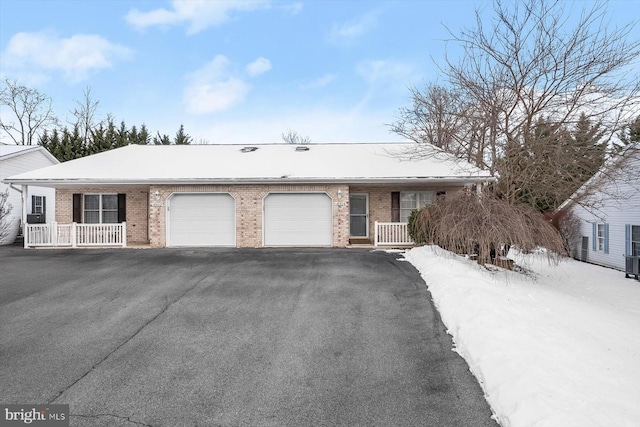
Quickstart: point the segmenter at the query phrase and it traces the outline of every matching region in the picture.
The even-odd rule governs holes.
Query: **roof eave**
[[[496,179],[490,176],[470,176],[458,177],[445,176],[441,177],[414,177],[332,178],[325,177],[315,178],[293,178],[289,177],[275,178],[238,178],[232,179],[226,178],[222,179],[210,178],[176,179],[146,179],[122,180],[106,179],[102,180],[90,179],[15,179],[7,178],[2,182],[18,185],[28,185],[46,187],[74,187],[97,186],[113,186],[124,185],[128,186],[143,185],[224,185],[251,184],[316,184],[321,183],[344,184],[461,184],[492,182]]]

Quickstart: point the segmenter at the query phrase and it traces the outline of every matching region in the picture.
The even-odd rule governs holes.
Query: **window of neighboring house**
[[[117,194],[84,194],[84,205],[83,214],[85,223],[118,223],[118,198]]]
[[[45,196],[36,196],[34,195],[32,199],[32,214],[40,214],[44,213],[45,200]]]
[[[407,222],[412,210],[420,209],[429,204],[434,200],[435,192],[431,191],[427,191],[423,192],[401,192],[400,197],[400,222]]]
[[[631,255],[634,256],[640,256],[640,225],[632,225],[631,228]]]
[[[604,251],[605,243],[605,225],[603,224],[597,224],[597,236],[596,234],[597,242],[597,250],[600,251]]]

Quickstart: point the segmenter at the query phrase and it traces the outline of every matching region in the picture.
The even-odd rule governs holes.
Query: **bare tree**
[[[8,110],[8,114],[0,114],[0,129],[10,137],[16,145],[32,145],[37,144],[39,136],[51,127],[57,124],[57,118],[53,115],[51,99],[37,90],[18,84],[16,80],[5,79],[4,86],[0,92],[0,108]]]
[[[87,144],[91,139],[91,132],[105,122],[96,120],[96,115],[99,105],[99,101],[92,99],[90,86],[83,91],[83,100],[76,100],[77,106],[71,112],[75,118],[75,121],[69,124],[73,127],[77,127],[82,138]]]
[[[289,129],[286,133],[282,133],[281,136],[284,142],[291,144],[307,144],[311,143],[311,138],[308,136],[304,136],[299,135],[297,131]]]
[[[633,24],[617,27],[607,20],[606,3],[591,3],[578,13],[570,8],[578,5],[557,0],[494,0],[492,17],[488,20],[480,10],[476,11],[475,28],[463,29],[449,40],[463,49],[462,58],[448,58],[442,69],[449,91],[465,102],[448,104],[452,111],[431,116],[419,108],[408,109],[410,121],[401,114],[397,128],[420,142],[420,131],[434,127],[433,118],[448,117],[448,125],[457,133],[448,140],[456,141],[451,152],[467,159],[475,159],[474,164],[487,167],[499,177],[497,188],[504,199],[514,204],[531,188],[546,186],[541,192],[556,189],[559,180],[548,179],[541,183],[540,176],[552,177],[560,172],[564,179],[573,173],[567,167],[590,166],[593,158],[578,150],[559,149],[557,145],[570,132],[575,133],[581,121],[596,127],[598,144],[607,144],[623,125],[623,119],[640,106],[640,76],[633,64],[640,58],[640,40],[628,39]],[[432,103],[431,90],[418,93],[413,102]],[[538,127],[541,119],[547,120],[552,133],[541,137]],[[584,181],[585,177],[576,175],[570,184],[561,183],[577,189]],[[547,158],[545,162],[526,160]]]

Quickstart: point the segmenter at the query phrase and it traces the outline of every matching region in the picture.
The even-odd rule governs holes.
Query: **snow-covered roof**
[[[417,183],[461,183],[482,182],[494,179],[488,173],[428,145],[388,143],[384,144],[318,144],[294,145],[280,144],[230,145],[186,145],[150,146],[132,145],[6,178],[7,183],[47,186],[66,186],[96,184],[165,184],[186,183],[193,184],[216,183],[304,183],[323,182],[364,183],[404,182]]]
[[[52,155],[42,147],[38,145],[37,146],[31,145],[14,145],[0,144],[0,160],[4,160],[13,157],[41,150],[46,153],[47,156],[54,159]],[[57,163],[57,160],[54,161]]]
[[[606,161],[599,171],[597,172],[583,184],[567,199],[555,210],[561,211],[569,207],[581,198],[589,194],[590,191],[597,191],[599,184],[603,181],[608,181],[612,182],[621,178],[620,174],[628,173],[624,170],[620,170],[620,162],[630,161],[622,165],[622,169],[629,166],[634,167],[634,163],[629,160],[635,159],[637,163],[640,159],[640,142],[634,142],[625,147],[622,152]],[[638,175],[637,171],[628,171],[629,174]]]

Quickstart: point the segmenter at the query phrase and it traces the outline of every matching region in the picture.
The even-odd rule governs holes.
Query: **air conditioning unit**
[[[634,275],[636,280],[640,280],[640,256],[625,256],[626,261],[625,264],[625,277],[628,278]]]
[[[46,215],[43,213],[39,214],[28,214],[27,217],[27,223],[32,224],[39,224],[46,223]]]

